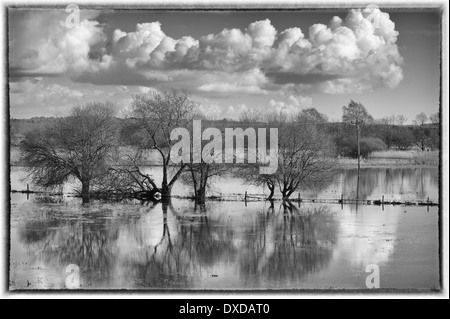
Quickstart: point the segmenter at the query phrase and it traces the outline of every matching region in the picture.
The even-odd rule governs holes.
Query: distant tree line
[[[304,109],[292,116],[277,112],[262,114],[244,112],[237,121],[216,121],[206,120],[204,115],[200,113],[197,102],[183,92],[174,90],[151,92],[134,96],[128,117],[121,119],[116,116],[117,107],[111,102],[96,102],[74,107],[69,116],[49,119],[11,120],[11,133],[25,133],[26,137],[21,146],[23,157],[34,183],[45,188],[57,187],[72,177],[81,183],[80,195],[86,204],[92,196],[103,197],[115,196],[132,197],[145,200],[170,199],[174,183],[181,182],[192,190],[192,196],[196,201],[203,202],[212,184],[212,179],[225,173],[232,173],[244,179],[246,183],[263,186],[269,190],[268,200],[273,199],[275,189],[279,190],[286,201],[296,191],[302,188],[318,188],[326,180],[337,156],[357,156],[358,152],[365,157],[371,152],[391,148],[405,150],[417,147],[423,150],[440,148],[439,117],[436,113],[429,116],[422,113],[415,118],[413,125],[404,125],[406,118],[402,116],[395,116],[375,121],[362,104],[352,101],[343,108],[342,122],[336,123],[329,122],[328,118],[313,108]],[[215,162],[185,163],[172,165],[170,148],[177,142],[171,139],[172,129],[182,127],[191,129],[193,119],[200,119],[222,131],[227,127],[237,126],[241,128],[267,126],[279,128],[278,153],[278,172],[270,175],[259,174],[255,171],[263,162],[259,157],[256,164],[230,165]],[[155,150],[162,158],[162,179],[159,183],[141,168],[143,152],[149,149]],[[119,147],[124,145],[133,146],[134,153],[121,154]],[[32,128],[27,128],[26,123],[32,123]]]
[[[428,116],[424,113],[420,113],[412,120],[412,124],[405,124],[407,118],[403,115],[394,115],[377,120],[370,117],[369,121],[361,129],[361,156],[367,156],[370,152],[389,149],[406,151],[416,148],[423,151],[440,149],[440,121],[439,114],[435,113]],[[349,122],[329,122],[328,118],[313,108],[303,110],[294,118],[294,122],[309,124],[313,124],[325,131],[332,137],[338,155],[356,157],[356,142],[355,129]],[[50,118],[41,117],[29,119],[10,119],[10,133],[11,137],[17,134],[24,135],[57,122],[57,118]],[[261,114],[252,114],[252,112],[243,112],[238,120],[208,120],[200,116],[206,126],[211,126],[221,128],[232,125],[259,123],[270,123],[266,116],[275,116],[272,114],[266,115],[265,120]],[[129,134],[128,128],[133,125],[133,118],[115,118],[114,120],[119,132],[118,144],[122,146],[133,145],[128,136]]]

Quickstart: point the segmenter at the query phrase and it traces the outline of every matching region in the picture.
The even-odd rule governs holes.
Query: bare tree
[[[244,180],[245,184],[258,186],[263,187],[267,187],[269,190],[269,194],[266,200],[271,201],[274,199],[275,191],[277,185],[276,182],[276,177],[272,175],[262,174],[259,173],[261,163],[258,160],[257,163],[252,164],[242,165],[236,166],[235,172],[238,177]]]
[[[352,99],[348,106],[343,106],[343,116],[342,121],[356,126],[357,144],[358,168],[360,168],[360,159],[361,155],[360,148],[360,133],[361,125],[373,121],[373,119],[364,106],[360,103],[355,102]]]
[[[142,200],[146,200],[155,201],[157,198],[157,194],[160,194],[160,189],[156,184],[153,177],[143,171],[140,166],[143,161],[143,150],[139,150],[133,154],[118,152],[114,155],[114,167],[110,167],[108,173],[102,180],[101,186],[98,191],[100,195],[112,196],[113,195],[124,198],[136,198]]]
[[[211,178],[222,175],[229,170],[225,165],[212,163],[205,163],[203,160],[202,163],[193,163],[187,164],[186,173],[184,178],[186,183],[191,183],[194,195],[194,198],[197,203],[204,203],[206,199],[206,195],[208,190],[211,186]]]
[[[328,122],[328,118],[326,115],[319,112],[314,108],[306,108],[308,109],[304,109],[295,117],[295,121],[299,122],[308,123],[323,123]]]
[[[401,115],[397,115],[396,119],[396,123],[399,125],[403,126],[406,121],[407,121],[407,117],[405,115],[399,114]]]
[[[331,138],[314,125],[306,125],[298,124],[293,127],[288,124],[281,128],[279,144],[279,167],[277,172],[274,176],[276,182],[284,199],[288,199],[294,192],[303,186],[310,185],[317,181],[324,178],[324,174],[330,171],[333,166],[334,147]]]
[[[413,123],[414,125],[423,126],[428,121],[428,117],[424,112],[420,112],[422,113],[417,114],[414,120],[413,119]]]
[[[134,96],[132,104],[132,115],[136,122],[131,134],[132,135],[133,143],[141,149],[154,149],[159,153],[162,159],[163,169],[163,177],[160,192],[162,198],[170,198],[174,183],[178,180],[186,166],[186,163],[176,166],[172,166],[174,171],[171,177],[169,175],[169,167],[171,166],[170,149],[175,142],[170,139],[171,132],[174,128],[185,127],[196,117],[198,107],[197,103],[186,94],[176,90],[169,91],[156,91],[144,94]]]
[[[261,121],[263,117],[260,113],[255,110],[251,109],[240,113],[239,118],[239,122],[244,123],[256,123]]]
[[[288,121],[282,121],[277,123],[279,131],[278,160],[278,169],[276,173],[269,175],[259,174],[258,168],[261,163],[257,163],[252,165],[247,165],[237,173],[248,183],[261,186],[267,186],[270,192],[267,200],[272,200],[277,186],[284,200],[288,200],[294,192],[303,187],[311,187],[316,184],[321,180],[325,178],[325,174],[331,170],[333,166],[334,147],[330,137],[313,124],[297,123],[291,121],[296,118],[294,117]]]
[[[373,121],[373,120],[372,116],[368,113],[365,107],[360,103],[355,102],[352,99],[348,106],[344,106],[343,109],[343,119],[342,117],[343,122],[345,122],[350,123],[355,125],[360,124],[364,124]]]
[[[192,186],[194,201],[199,204],[205,204],[207,191],[211,190],[212,186],[211,179],[215,177],[220,176],[228,171],[229,167],[226,165],[222,164],[223,156],[222,149],[211,149],[209,153],[202,154],[204,153],[203,147],[211,141],[212,140],[202,139],[199,149],[192,147],[190,150],[191,154],[191,158],[199,158],[200,162],[194,162],[186,163],[185,173],[182,176],[182,181],[187,185]],[[207,155],[207,160],[204,159]],[[200,152],[197,154],[193,152]],[[210,136],[211,139],[214,136]]]
[[[430,137],[430,132],[429,128],[424,125],[428,122],[429,118],[424,112],[420,112],[422,113],[417,114],[413,122],[414,125],[413,130],[416,145],[423,151],[425,151],[427,144],[428,141]]]
[[[394,114],[389,116],[384,117],[377,121],[377,124],[386,125],[393,125],[395,124],[397,120],[397,116]]]
[[[429,116],[429,118],[432,124],[439,125],[440,123],[440,119],[439,112],[435,113],[434,113]]]
[[[257,159],[255,164],[250,163],[246,165],[241,165],[237,166],[235,172],[238,176],[244,180],[246,184],[258,186],[263,187],[267,187],[269,190],[269,194],[267,198],[269,201],[273,200],[275,194],[275,190],[277,185],[275,176],[266,174],[260,174],[260,166],[265,164],[258,158],[258,154],[255,154]],[[263,119],[266,123],[270,124],[276,127],[281,127],[285,125],[288,121],[293,120],[286,113],[278,111],[273,111],[264,114]]]
[[[263,118],[266,123],[271,124],[276,124],[274,125],[280,124],[287,123],[285,122],[289,121],[289,117],[286,113],[278,111],[272,111],[272,112],[265,113]]]
[[[117,144],[117,137],[114,119],[116,108],[112,103],[105,103],[95,102],[80,106],[74,107],[70,116],[57,119],[54,123],[43,129],[30,133],[22,144],[23,158],[29,169],[33,182],[37,185],[44,188],[52,188],[62,184],[70,178],[75,176],[81,183],[81,194],[83,203],[88,203],[90,199],[90,192],[93,183],[107,173],[107,158],[111,151]]]

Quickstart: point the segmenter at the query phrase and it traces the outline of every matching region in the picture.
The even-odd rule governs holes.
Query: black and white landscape
[[[164,289],[251,290],[262,289],[306,291],[355,290],[439,291],[441,287],[440,241],[441,69],[441,13],[438,8],[396,8],[371,5],[349,8],[301,8],[286,10],[167,10],[105,7],[89,8],[73,5],[54,8],[8,7],[8,46],[10,185],[10,223],[9,290],[160,290]]]

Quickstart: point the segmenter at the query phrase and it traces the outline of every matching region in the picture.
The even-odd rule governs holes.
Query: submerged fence
[[[333,204],[337,204],[344,205],[348,204],[359,205],[375,205],[379,206],[390,205],[418,206],[439,206],[439,202],[432,202],[428,196],[426,200],[386,200],[384,195],[381,196],[380,199],[365,199],[349,198],[345,198],[344,194],[341,194],[340,198],[303,198],[299,192],[297,198],[291,198],[288,200],[292,202],[305,203],[312,203]],[[241,196],[236,193],[237,198],[246,202],[263,201],[267,200],[267,196],[263,196],[259,194],[249,194],[246,192]],[[275,201],[284,200],[281,198],[274,198]]]
[[[344,194],[341,194],[340,198],[303,198],[299,192],[296,197],[289,198],[289,202],[306,203],[328,204],[351,205],[374,205],[383,207],[386,205],[421,206],[439,206],[439,203],[432,201],[429,197],[425,200],[386,200],[384,194],[378,199],[367,199],[345,198]],[[205,199],[212,201],[243,201],[247,205],[248,202],[253,202],[268,201],[267,195],[261,194],[249,194],[247,191],[243,194],[222,194],[219,196],[210,196]],[[28,199],[30,194],[38,194],[54,196],[61,196],[64,194],[62,189],[56,192],[34,191],[30,190],[28,183],[26,190],[11,190],[11,193],[19,193],[26,194]],[[191,197],[185,196],[173,196],[173,198],[184,199],[188,199]],[[272,201],[282,201],[283,199],[279,197],[274,197]]]

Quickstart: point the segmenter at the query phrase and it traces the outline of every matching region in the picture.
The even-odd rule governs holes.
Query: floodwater
[[[367,289],[366,278],[373,273],[365,271],[370,264],[379,267],[380,288],[424,289],[439,289],[439,209],[435,207],[388,206],[319,204],[306,204],[256,201],[247,203],[236,201],[207,202],[203,207],[187,200],[175,199],[169,204],[145,204],[135,201],[117,203],[97,202],[83,206],[78,198],[29,196],[11,193],[10,289],[64,289],[74,274],[66,272],[68,265],[77,265],[76,273],[81,289],[353,289]],[[385,194],[386,200],[439,200],[439,177],[438,169],[411,168],[407,169],[365,169],[361,171],[359,193],[361,198],[376,199]],[[304,198],[338,198],[342,192],[349,199],[355,194],[357,173],[353,170],[338,170],[327,186],[315,192],[301,191]],[[220,194],[261,193],[262,190],[243,185],[239,180],[228,176],[221,178],[214,192]],[[22,168],[13,168],[11,174],[11,189],[25,189],[24,172]],[[181,184],[173,191],[179,194],[187,193],[186,187]]]

